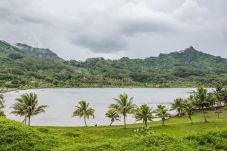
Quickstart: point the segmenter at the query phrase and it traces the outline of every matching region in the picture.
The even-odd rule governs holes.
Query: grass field
[[[35,127],[42,131],[48,130],[48,133],[53,134],[63,139],[63,145],[84,144],[99,143],[108,140],[119,140],[127,138],[138,134],[135,131],[135,130],[143,127],[143,124],[133,124],[127,126],[127,129],[124,129],[123,126],[102,126],[94,127],[96,126],[88,127]],[[179,117],[171,118],[165,122],[166,126],[161,126],[161,122],[150,122],[149,125],[152,133],[157,134],[165,134],[176,137],[187,137],[185,136],[201,133],[205,133],[212,130],[219,130],[227,128],[227,113],[222,113],[218,119],[217,114],[212,111],[207,112],[208,121],[210,122],[206,123],[204,122],[202,114],[198,112],[193,115],[192,119],[194,120],[192,124],[187,117]]]
[[[50,126],[29,127],[17,122],[0,117],[0,151],[7,151],[13,150],[22,151],[88,151],[98,151],[107,150],[113,151],[118,150],[122,151],[129,150],[139,150],[170,151],[174,150],[179,151],[189,150],[208,151],[218,150],[222,151],[227,150],[227,113],[222,113],[219,119],[214,111],[207,111],[208,123],[205,124],[202,113],[198,112],[193,115],[193,123],[186,117],[179,117],[171,118],[165,122],[166,126],[161,126],[161,121],[149,123],[150,130],[148,131],[135,132],[137,129],[142,130],[143,124],[136,124],[128,125],[126,130],[121,126],[102,126],[94,127],[96,126],[88,127],[48,127]]]

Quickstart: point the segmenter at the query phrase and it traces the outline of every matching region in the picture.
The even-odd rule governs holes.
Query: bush
[[[20,123],[6,119],[7,118],[0,117],[0,150],[3,151],[15,151],[13,150],[20,151],[47,151],[58,145],[58,141],[55,137],[45,134],[43,134],[37,130],[34,129],[26,126]]]

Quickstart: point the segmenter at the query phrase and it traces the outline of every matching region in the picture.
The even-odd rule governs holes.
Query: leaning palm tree
[[[171,116],[168,112],[168,108],[167,110],[166,106],[162,105],[158,105],[156,111],[156,116],[160,118],[161,118],[162,122],[162,126],[166,125],[164,124],[166,123],[164,123],[167,118]]]
[[[148,121],[152,121],[153,116],[152,115],[153,111],[152,110],[147,104],[144,104],[140,106],[135,109],[134,114],[135,117],[137,121],[141,121],[142,120],[145,125],[145,128],[147,128],[147,123]]]
[[[191,122],[192,122],[192,116],[194,109],[192,105],[193,104],[184,104],[183,110],[184,110]]]
[[[105,113],[106,117],[107,117],[111,119],[110,127],[111,125],[112,127],[113,122],[117,120],[120,121],[119,117],[120,117],[117,111],[115,110],[108,110],[106,114]]]
[[[116,104],[111,104],[109,107],[109,108],[117,111],[118,113],[123,115],[124,121],[124,128],[126,128],[126,118],[127,114],[131,114],[136,105],[134,104],[133,103],[133,97],[129,98],[129,97],[125,92],[124,94],[120,94],[119,97],[120,98],[113,98],[116,102]]]
[[[199,87],[195,93],[191,96],[193,105],[199,109],[201,109],[203,113],[205,123],[206,122],[208,122],[206,116],[205,109],[208,108],[212,107],[215,103],[217,99],[215,95],[213,93],[209,93],[206,91],[208,90],[203,87]]]
[[[182,116],[181,115],[183,111],[184,99],[182,98],[177,98],[173,101],[175,102],[171,104],[171,110],[177,110],[178,114],[178,116]]]
[[[76,106],[75,105],[75,109],[73,113],[73,116],[79,116],[80,118],[83,117],[84,119],[85,126],[87,126],[86,119],[90,119],[89,118],[91,115],[94,119],[94,114],[95,110],[93,108],[89,107],[89,103],[87,103],[87,102],[83,100],[77,103],[80,105]]]
[[[16,100],[17,102],[12,106],[13,110],[11,113],[21,116],[24,116],[25,118],[25,125],[26,123],[26,119],[28,119],[28,126],[30,126],[31,117],[39,114],[43,112],[45,112],[46,105],[38,105],[38,99],[36,94],[34,93],[28,93],[21,95],[19,99],[18,97]]]

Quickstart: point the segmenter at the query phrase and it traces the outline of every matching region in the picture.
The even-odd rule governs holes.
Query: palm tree
[[[180,98],[177,98],[173,101],[175,102],[171,104],[171,110],[177,110],[178,114],[178,116],[182,116],[181,115],[183,111],[184,99]]]
[[[105,116],[111,119],[110,127],[111,125],[112,127],[113,122],[117,120],[120,121],[119,118],[120,117],[117,111],[116,110],[112,110],[112,108],[110,111],[109,109],[105,115],[107,115]]]
[[[138,121],[142,120],[145,125],[145,128],[147,128],[147,123],[148,121],[152,121],[153,116],[152,115],[153,111],[152,110],[147,104],[144,104],[140,106],[135,109],[134,114],[135,117],[137,121]]]
[[[194,109],[192,105],[193,104],[184,104],[183,110],[184,110],[191,122],[192,122],[192,118],[191,117],[193,113]]]
[[[94,114],[95,110],[93,108],[89,107],[89,103],[87,103],[87,102],[83,100],[77,103],[80,105],[76,106],[75,105],[75,109],[73,113],[73,116],[79,116],[80,118],[83,117],[84,119],[85,126],[87,126],[86,119],[90,119],[89,118],[91,115],[94,119]]]
[[[2,93],[1,94],[2,90],[0,90],[0,116],[5,116],[3,109],[5,107],[4,104],[4,97]]]
[[[123,115],[124,119],[124,128],[126,128],[126,118],[127,114],[131,114],[134,108],[135,108],[135,104],[133,104],[133,100],[132,96],[130,99],[129,97],[125,92],[124,94],[120,94],[119,97],[120,98],[113,98],[116,102],[116,104],[111,104],[109,107],[109,108],[117,111],[118,113]]]
[[[224,87],[223,89],[223,85],[219,84],[218,84],[215,89],[214,94],[216,96],[217,100],[216,99],[217,105],[215,113],[217,113],[219,119],[221,113],[222,113],[220,106],[221,107],[222,106],[222,102],[226,103],[225,102],[225,94],[227,91],[226,91]]]
[[[166,124],[164,123],[167,118],[171,116],[168,112],[168,108],[167,110],[166,106],[162,105],[158,105],[156,111],[156,116],[162,119],[162,126],[163,126]]]
[[[46,105],[40,105],[39,107],[38,102],[37,95],[34,93],[28,93],[21,95],[19,99],[18,97],[16,100],[17,101],[12,107],[14,111],[10,112],[12,113],[21,116],[25,116],[25,117],[24,121],[26,125],[26,123],[27,117],[28,119],[28,126],[30,126],[31,117],[39,114],[43,112],[45,112]]]
[[[205,110],[205,109],[210,107],[213,106],[217,99],[216,98],[214,94],[213,93],[209,93],[206,91],[208,90],[203,87],[200,87],[196,90],[198,91],[193,93],[195,94],[192,95],[192,101],[193,105],[197,107],[197,108],[202,110],[204,118],[204,121],[207,122],[208,122],[206,117]]]

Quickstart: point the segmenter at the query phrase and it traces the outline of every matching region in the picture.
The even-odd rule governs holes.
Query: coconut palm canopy
[[[90,119],[89,118],[91,115],[94,119],[94,115],[95,111],[93,108],[89,107],[90,104],[83,100],[77,103],[80,105],[75,106],[75,109],[73,113],[73,116],[77,116],[81,117],[79,118],[84,117],[85,126],[87,126],[86,119]]]
[[[18,97],[16,100],[16,103],[12,106],[13,110],[11,113],[14,114],[21,116],[25,116],[25,117],[24,121],[26,125],[26,123],[27,117],[28,119],[28,125],[30,125],[30,121],[31,117],[39,114],[43,112],[45,112],[46,105],[38,105],[38,99],[36,94],[32,93],[28,93],[21,95],[19,99]]]
[[[133,110],[136,106],[137,105],[133,104],[133,97],[128,98],[130,97],[125,93],[124,94],[120,94],[119,97],[120,98],[112,98],[114,99],[116,103],[114,104],[112,104],[108,107],[111,109],[118,111],[118,113],[123,115],[124,119],[124,125],[126,129],[126,118],[127,114],[132,114]]]
[[[107,117],[111,119],[111,121],[110,126],[111,126],[113,122],[117,120],[120,121],[119,117],[120,119],[120,117],[117,111],[115,110],[110,109],[110,111],[109,109],[105,115]]]
[[[148,121],[152,121],[153,115],[152,117],[153,112],[151,108],[146,104],[144,104],[140,106],[135,109],[134,114],[135,117],[137,121],[141,121],[142,120],[145,125],[145,127],[147,127],[147,123]]]

